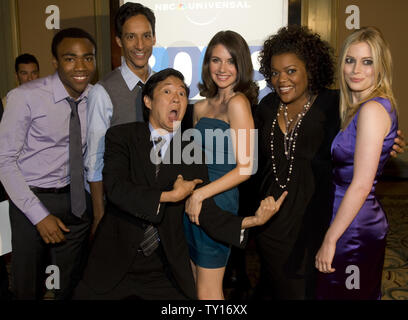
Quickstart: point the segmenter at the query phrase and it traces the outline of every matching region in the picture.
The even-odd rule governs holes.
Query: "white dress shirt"
[[[90,182],[102,181],[102,172],[104,164],[103,158],[105,149],[105,135],[110,126],[113,112],[113,105],[109,95],[103,86],[97,83],[89,93],[88,102],[88,114],[87,121],[88,125],[87,138],[87,152],[85,158],[85,168],[87,172],[87,180]],[[122,63],[119,68],[122,76],[128,86],[129,90],[133,90],[134,88],[141,79],[137,75],[132,72],[126,63],[125,59],[122,56]],[[151,76],[152,72],[151,68],[149,66],[149,77]]]

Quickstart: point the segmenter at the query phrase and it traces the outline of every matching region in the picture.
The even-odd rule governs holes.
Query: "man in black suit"
[[[195,285],[190,263],[188,248],[183,229],[184,199],[191,194],[197,183],[208,183],[207,167],[204,163],[187,165],[181,157],[183,148],[189,143],[180,139],[181,132],[175,124],[181,121],[186,111],[189,90],[185,84],[183,74],[173,69],[166,69],[151,76],[144,87],[143,96],[145,106],[149,111],[149,123],[131,123],[112,127],[107,131],[104,161],[103,178],[107,199],[106,213],[97,230],[85,274],[76,291],[74,299],[124,299],[128,298],[155,299],[196,299]],[[220,210],[212,199],[204,201],[199,222],[209,235],[218,240],[240,247],[245,245],[247,235],[244,229],[265,223],[279,208],[282,198],[276,203],[270,198],[263,201],[255,216],[242,218]],[[155,249],[151,254],[146,251],[147,231],[153,227],[158,231],[159,241],[149,245]],[[154,137],[161,137],[161,142],[151,142]],[[153,230],[149,238],[155,238]],[[203,155],[200,148],[201,160]]]

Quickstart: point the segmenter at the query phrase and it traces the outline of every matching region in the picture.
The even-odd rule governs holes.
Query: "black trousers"
[[[9,299],[9,295],[8,286],[9,288],[8,273],[6,267],[6,262],[4,256],[0,256],[0,300],[7,300]]]
[[[75,300],[186,300],[187,298],[179,289],[169,273],[164,260],[164,253],[160,246],[157,250],[147,257],[140,252],[135,256],[132,265],[122,279],[111,291],[101,294],[95,292],[87,283],[85,278],[81,280],[75,291],[73,298]]]
[[[70,231],[64,234],[67,241],[57,244],[45,244],[36,228],[23,213],[10,201],[10,218],[12,233],[11,287],[14,298],[27,300],[42,299],[44,292],[44,281],[51,275],[54,279],[58,276],[54,268],[46,273],[47,266],[52,265],[57,266],[59,270],[59,289],[55,289],[55,298],[59,300],[70,298],[73,290],[81,277],[86,260],[90,227],[92,214],[92,209],[90,195],[87,193],[87,210],[80,219],[71,213],[70,198],[70,192],[58,194],[52,193],[40,193],[36,195],[49,212],[59,218]],[[51,281],[51,285],[55,288],[57,281]]]
[[[265,300],[304,300],[309,298],[307,295],[308,291],[307,288],[312,280],[313,275],[295,275],[289,271],[288,262],[290,254],[290,245],[270,240],[264,236],[258,236],[256,239],[257,250],[260,257],[261,268],[259,285],[257,286],[256,299]]]

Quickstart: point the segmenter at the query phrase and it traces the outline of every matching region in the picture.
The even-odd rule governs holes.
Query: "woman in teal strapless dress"
[[[238,191],[237,186],[249,178],[252,172],[253,152],[249,152],[252,141],[250,133],[255,128],[251,112],[251,104],[256,104],[259,88],[252,79],[253,69],[249,48],[244,39],[238,34],[232,31],[221,31],[216,34],[210,42],[205,53],[202,69],[202,81],[199,85],[200,93],[205,99],[195,103],[193,117],[195,128],[201,133],[202,141],[202,146],[205,151],[210,183],[195,190],[187,202],[184,220],[186,237],[189,245],[192,267],[196,278],[197,294],[199,299],[223,299],[222,281],[230,252],[229,247],[210,238],[197,224],[202,202],[208,198],[213,197],[217,205],[224,210],[237,214],[238,210]],[[231,132],[238,132],[239,128],[245,130],[243,142],[235,143],[232,138]],[[244,153],[247,158],[241,158],[240,153]]]

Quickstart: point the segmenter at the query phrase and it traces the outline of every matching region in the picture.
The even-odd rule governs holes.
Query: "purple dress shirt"
[[[33,186],[45,188],[60,188],[70,184],[69,163],[69,122],[71,110],[69,103],[66,99],[69,95],[59,77],[58,72],[50,76],[31,81],[11,91],[7,97],[7,106],[0,124],[0,179],[13,203],[24,213],[31,222],[35,225],[50,214],[28,186]],[[81,100],[78,106],[78,111],[81,124],[81,133],[83,153],[85,153],[86,143],[87,95],[91,85],[87,88],[77,100]]]

